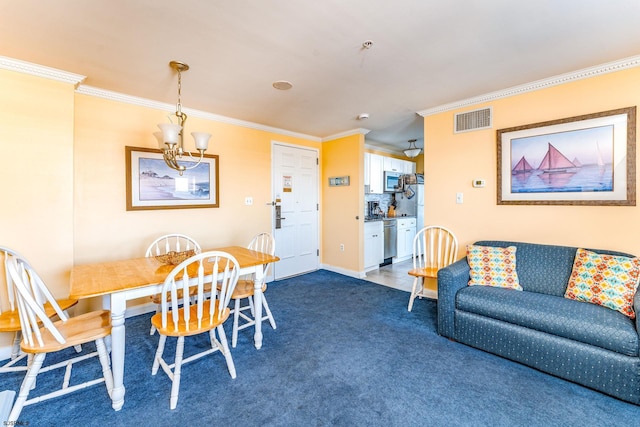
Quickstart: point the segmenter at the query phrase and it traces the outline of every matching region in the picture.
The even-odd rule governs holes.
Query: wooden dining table
[[[126,301],[159,293],[166,277],[175,266],[164,264],[152,257],[137,258],[80,265],[74,266],[71,271],[69,299],[83,299],[102,296],[111,313],[112,327],[111,357],[114,387],[111,394],[112,406],[117,412],[124,404],[125,389],[124,384],[125,336],[125,323]],[[211,250],[227,252],[237,259],[240,269],[240,275],[254,274],[255,283],[254,301],[255,321],[254,345],[258,349],[262,348],[262,284],[264,273],[263,265],[278,261],[279,257],[238,246],[230,246]],[[213,275],[208,275],[208,281],[213,281]]]

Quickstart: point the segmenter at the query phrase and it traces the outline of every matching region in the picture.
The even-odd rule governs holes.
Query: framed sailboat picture
[[[586,115],[497,130],[497,204],[502,205],[534,204],[549,205],[597,205],[636,206],[635,187],[635,152],[636,106]]]

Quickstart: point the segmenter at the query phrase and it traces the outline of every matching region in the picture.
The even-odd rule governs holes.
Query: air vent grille
[[[466,132],[476,130],[492,128],[492,109],[490,108],[485,108],[456,114],[454,121],[454,133]]]

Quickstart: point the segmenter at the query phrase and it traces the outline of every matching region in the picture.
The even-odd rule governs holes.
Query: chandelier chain
[[[177,114],[176,114],[179,118],[182,114],[181,105],[181,72],[179,68],[178,71],[178,101],[176,109],[177,109]]]

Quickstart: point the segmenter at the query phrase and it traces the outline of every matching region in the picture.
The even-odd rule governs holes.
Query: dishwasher
[[[383,219],[384,229],[384,261],[381,266],[390,264],[392,263],[392,259],[397,253],[396,243],[397,241],[397,225],[395,219]]]

